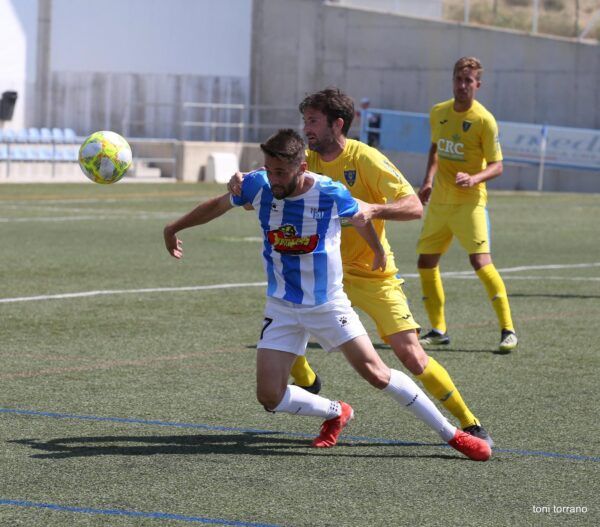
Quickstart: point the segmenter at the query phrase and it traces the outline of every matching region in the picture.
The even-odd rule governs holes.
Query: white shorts
[[[298,355],[304,355],[308,341],[311,336],[327,351],[331,351],[343,344],[357,337],[367,333],[358,316],[351,306],[348,299],[336,300],[317,306],[304,306],[268,297],[265,309],[263,327],[257,348],[270,349],[292,353]]]

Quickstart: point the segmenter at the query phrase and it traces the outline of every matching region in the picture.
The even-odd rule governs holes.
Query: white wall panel
[[[52,71],[169,74],[186,74],[220,76],[248,76],[250,67],[251,20],[252,0],[53,0],[52,53]]]

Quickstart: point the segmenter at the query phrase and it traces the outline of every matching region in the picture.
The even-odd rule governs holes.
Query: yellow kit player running
[[[461,427],[470,434],[485,440],[493,447],[493,442],[487,432],[469,409],[445,368],[434,359],[426,354],[419,342],[416,331],[419,327],[411,313],[401,286],[403,281],[396,276],[398,272],[391,249],[385,234],[385,220],[407,221],[421,218],[422,206],[409,183],[391,162],[377,150],[363,143],[346,137],[355,114],[353,100],[336,88],[329,88],[305,97],[299,107],[304,119],[304,131],[308,141],[307,163],[310,171],[326,175],[346,186],[353,197],[365,203],[362,212],[364,222],[371,220],[387,256],[386,271],[372,270],[372,252],[368,245],[362,242],[355,229],[348,227],[342,229],[341,249],[344,289],[353,306],[360,308],[374,320],[381,338],[390,345],[396,355],[408,370],[420,380],[427,391],[444,405],[460,422]],[[296,359],[291,371],[296,384],[314,392],[320,390],[320,382],[303,355]],[[232,178],[228,188],[233,193],[240,192],[241,174]]]
[[[490,253],[489,221],[486,207],[487,195],[485,182],[500,175],[503,168],[496,121],[491,113],[474,98],[481,84],[482,66],[478,59],[464,56],[454,65],[453,80],[453,99],[435,105],[430,112],[431,143],[426,174],[418,195],[423,204],[430,202],[417,248],[419,270],[425,307],[433,329],[419,339],[425,345],[449,344],[444,309],[445,297],[439,267],[440,257],[448,250],[454,235],[469,255],[470,263],[484,285],[499,322],[501,333],[500,352],[508,353],[517,347],[517,338],[513,324],[505,285],[494,265]]]

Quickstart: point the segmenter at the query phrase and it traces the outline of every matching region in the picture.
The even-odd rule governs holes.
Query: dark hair
[[[299,109],[302,114],[309,108],[317,110],[324,114],[327,118],[328,124],[331,126],[336,119],[341,118],[344,122],[342,129],[342,133],[346,136],[352,123],[355,113],[354,101],[337,87],[329,87],[307,96],[299,105]]]
[[[280,129],[279,131],[268,138],[264,143],[259,145],[264,154],[291,162],[299,163],[304,160],[305,154],[305,144],[303,139],[297,132],[292,129]]]

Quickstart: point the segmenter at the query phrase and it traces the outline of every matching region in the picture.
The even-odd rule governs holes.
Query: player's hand
[[[168,252],[174,257],[178,259],[182,259],[183,253],[182,243],[181,241],[172,230],[168,224],[164,229],[163,233],[165,245]]]
[[[455,182],[457,186],[464,188],[468,188],[473,187],[475,183],[473,178],[472,178],[470,174],[462,172],[457,172]]]
[[[418,195],[419,199],[423,205],[427,204],[430,198],[432,190],[432,185],[424,185],[419,188]]]
[[[371,270],[374,271],[378,270],[385,271],[387,263],[387,257],[382,247],[381,251],[375,253],[373,262]]]
[[[232,176],[227,184],[227,188],[230,193],[235,196],[240,196],[241,194],[242,183],[244,174],[238,171]]]
[[[363,227],[367,225],[371,220],[373,216],[373,207],[369,204],[357,199],[359,206],[359,211],[355,215],[348,219],[350,223],[356,227]]]

